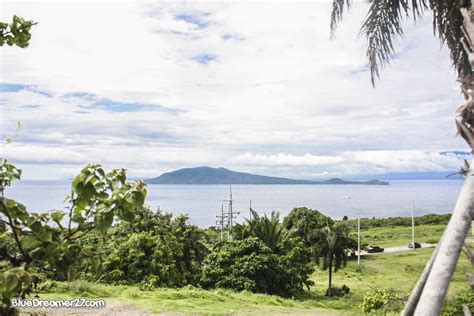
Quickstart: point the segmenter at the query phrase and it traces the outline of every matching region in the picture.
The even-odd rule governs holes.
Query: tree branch
[[[82,234],[73,238],[69,238],[70,241],[75,240],[81,237],[82,237],[90,232],[95,228],[93,227],[91,227]]]
[[[18,247],[26,262],[29,263],[32,261],[31,257],[29,256],[22,246],[17,233],[16,228],[10,215],[9,214],[7,206],[5,202],[5,198],[0,196],[0,200],[6,212],[5,213],[8,219],[8,224],[12,230],[15,241]]]
[[[24,28],[33,26],[38,24],[38,22],[34,22],[28,25],[21,25],[20,29],[19,27],[18,30],[19,32],[23,31]],[[1,34],[3,36],[4,36],[8,35],[13,34],[11,30]]]

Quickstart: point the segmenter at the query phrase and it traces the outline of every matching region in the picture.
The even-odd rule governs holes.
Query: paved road
[[[392,252],[396,252],[414,250],[410,248],[406,244],[405,246],[401,246],[389,247],[384,248],[384,253]],[[435,248],[437,244],[435,244],[421,243],[422,248]],[[470,236],[466,238],[466,242],[473,243],[474,243],[474,236]],[[361,251],[361,256],[377,254],[378,253],[368,253],[365,251]]]
[[[386,253],[397,252],[413,250],[414,249],[409,248],[408,245],[404,245],[406,246],[402,246],[386,247],[384,248],[384,252],[381,253]],[[421,243],[422,248],[433,248],[437,245],[435,244],[431,244]],[[366,251],[361,251],[361,256],[368,255],[373,255],[378,253],[369,253]]]

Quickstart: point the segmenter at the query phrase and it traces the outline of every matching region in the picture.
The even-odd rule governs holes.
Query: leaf
[[[13,292],[19,285],[20,281],[17,276],[16,273],[14,273],[13,269],[6,271],[4,275],[5,281],[6,291],[9,292]]]
[[[21,241],[25,249],[32,249],[37,247],[41,245],[42,242],[35,237],[37,236],[31,235],[25,235],[27,236],[23,236]]]
[[[49,214],[51,214],[51,218],[55,221],[59,223],[60,223],[65,215],[64,211],[58,210],[56,211],[54,211]]]
[[[133,213],[126,209],[119,209],[117,213],[117,216],[121,219],[128,222],[133,222],[135,218],[135,216]]]
[[[15,219],[19,219],[23,221],[27,221],[29,218],[28,211],[27,213],[26,208],[23,204],[19,203],[12,199],[5,199],[9,215],[10,216]],[[4,209],[5,208],[0,208],[4,210],[4,211],[1,211],[6,214]]]
[[[51,258],[57,256],[60,250],[58,242],[53,242],[49,243],[45,250],[44,256],[45,254],[45,259]]]
[[[45,252],[43,248],[44,247],[38,247],[29,252],[29,254],[33,259],[37,259],[38,260],[42,258],[44,256]]]
[[[20,281],[24,284],[28,286],[29,285],[32,283],[32,278],[30,274],[27,271],[23,270],[22,269],[22,273],[19,276]],[[17,275],[18,277],[18,274]]]
[[[83,224],[85,222],[85,218],[83,217],[81,212],[80,211],[78,212],[74,212],[74,213],[71,219],[72,219],[72,221],[79,224]]]
[[[97,213],[97,214],[94,219],[95,228],[99,231],[101,232],[105,232],[111,225],[113,221],[113,216],[114,216],[113,212],[109,212],[107,213]]]
[[[52,231],[48,229],[47,230],[45,226],[41,232],[37,234],[38,239],[44,242],[52,242]]]
[[[109,195],[108,194],[104,192],[100,192],[97,196],[97,198],[101,200],[105,200],[109,198]]]
[[[38,233],[41,231],[42,225],[39,218],[36,216],[30,216],[26,223],[26,226],[30,228],[33,232]]]
[[[75,177],[71,184],[71,186],[74,192],[78,193],[77,190],[77,186],[80,184],[82,184],[82,180],[80,176],[81,175],[79,175]]]

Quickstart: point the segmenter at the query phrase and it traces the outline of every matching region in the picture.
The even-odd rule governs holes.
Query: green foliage
[[[112,229],[110,237],[106,243],[103,270],[100,280],[117,284],[139,284],[144,290],[162,286],[175,287],[191,284],[197,285],[201,274],[201,263],[208,252],[205,242],[204,230],[188,223],[188,217],[182,215],[173,219],[171,214],[158,212],[154,213],[147,209],[143,209],[138,212],[137,220],[133,223],[123,222]]]
[[[372,245],[377,245],[383,247],[388,247],[406,245],[411,242],[412,234],[411,226],[396,226],[392,227],[378,227],[361,229],[361,247]],[[415,227],[415,237],[417,242],[424,243],[431,243],[429,244],[437,243],[443,232],[446,226],[447,225],[419,225]],[[353,234],[355,234],[356,230],[352,229]]]
[[[463,315],[463,305],[466,305],[472,312],[474,309],[474,291],[471,289],[466,289],[462,291],[455,296],[447,300],[442,308],[441,315],[446,316],[450,316]]]
[[[367,228],[380,227],[385,227],[402,226],[411,227],[411,217],[391,217],[387,218],[361,218],[360,221],[361,229]],[[448,222],[452,214],[427,214],[419,217],[415,217],[415,226],[424,225],[447,225]],[[357,220],[355,219],[347,221],[351,228],[357,228]]]
[[[180,275],[175,264],[173,254],[173,247],[179,247],[179,245],[173,243],[165,240],[151,232],[142,232],[130,234],[125,242],[119,243],[114,242],[111,246],[113,247],[112,253],[106,257],[104,264],[104,273],[101,280],[119,284],[132,284],[142,282],[151,286],[169,286],[180,285]]]
[[[88,264],[98,269],[100,265],[100,256],[94,247],[81,247],[80,239],[92,231],[105,232],[112,224],[114,217],[130,221],[134,220],[134,213],[143,206],[147,191],[144,183],[140,181],[126,182],[126,174],[124,169],[116,169],[106,174],[101,165],[89,165],[83,168],[72,184],[72,193],[67,199],[70,205],[64,210],[54,210],[43,214],[29,213],[24,205],[12,199],[3,197],[5,188],[11,185],[14,180],[19,180],[22,172],[3,158],[0,165],[0,213],[6,220],[1,219],[1,230],[10,237],[0,239],[0,252],[10,265],[17,268],[10,269],[6,264],[0,271],[0,276],[4,281],[4,286],[0,288],[0,294],[4,297],[14,295],[25,295],[26,291],[24,285],[29,286],[31,282],[25,282],[31,278],[27,271],[33,268],[48,272],[50,276],[63,280],[71,280],[75,278],[77,267],[84,263]],[[17,275],[22,284],[15,283],[12,275]],[[11,236],[16,247],[12,248]],[[2,305],[0,314],[3,308],[9,308]]]
[[[283,224],[289,231],[292,236],[297,236],[303,239],[306,247],[311,251],[313,259],[318,263],[323,270],[328,270],[329,274],[329,285],[328,289],[330,295],[333,266],[335,271],[346,264],[347,260],[347,252],[357,246],[356,242],[349,234],[350,230],[345,221],[335,223],[332,219],[315,210],[304,208],[294,208],[284,220]]]
[[[0,233],[0,259],[0,263],[3,262],[4,265],[13,266],[20,266],[20,261],[13,255],[17,253],[17,246],[14,239],[13,235],[10,231],[6,230],[6,226],[4,224],[5,230],[3,233]],[[0,271],[4,270],[0,265]],[[2,262],[1,260],[6,260]]]
[[[226,288],[239,291],[243,290],[260,293],[274,294],[282,296],[291,296],[300,293],[305,285],[310,286],[309,276],[314,271],[310,261],[310,257],[302,242],[295,239],[285,239],[279,247],[286,251],[286,255],[277,255],[259,239],[254,237],[250,237],[242,240],[236,240],[224,243],[205,259],[201,283],[204,288]]]
[[[15,45],[21,48],[25,48],[28,47],[31,36],[30,31],[32,26],[36,24],[32,21],[28,21],[18,16],[14,15],[13,18],[12,23],[0,22],[0,46],[2,46],[6,43],[7,45],[11,46]]]
[[[2,190],[6,187],[11,186],[11,185],[13,181],[20,180],[22,171],[11,164],[5,159],[0,159],[0,189],[3,189]]]
[[[255,237],[259,239],[274,252],[278,252],[278,247],[287,236],[287,232],[279,220],[279,213],[273,211],[268,218],[266,214],[261,218],[256,211],[252,210],[252,219],[247,219],[245,224],[241,225],[237,224],[234,228],[233,235],[235,239],[244,239],[250,237]]]
[[[314,245],[317,261],[323,270],[334,267],[334,272],[346,265],[347,259],[347,252],[352,249],[357,245],[349,235],[350,229],[343,223],[337,223],[331,227],[326,227],[321,230],[321,235],[322,237],[316,245]]]
[[[29,273],[25,271],[23,267],[17,267],[5,271],[5,272],[0,273],[0,314],[10,314],[14,313],[13,309],[10,306],[10,299],[16,297],[25,295],[31,292],[31,287],[32,279]]]
[[[313,247],[316,260],[320,265],[321,269],[328,270],[329,277],[328,296],[332,296],[332,271],[337,272],[341,267],[346,266],[347,260],[347,253],[351,250],[355,248],[357,244],[354,239],[349,235],[350,231],[347,225],[343,222],[338,222],[331,227],[328,226],[320,230],[320,237],[317,243]]]
[[[431,256],[433,249],[420,249],[416,251],[385,253],[362,258],[363,267],[361,272],[356,272],[357,260],[349,260],[347,266],[334,275],[335,284],[341,289],[343,283],[350,288],[350,294],[340,298],[326,298],[323,293],[327,286],[326,276],[327,272],[317,271],[311,277],[317,284],[296,299],[288,299],[273,295],[259,294],[246,291],[238,292],[232,290],[220,289],[206,290],[188,286],[181,288],[158,288],[151,291],[142,291],[136,286],[121,286],[78,280],[71,282],[56,282],[56,286],[50,287],[46,294],[36,293],[42,298],[67,298],[76,297],[107,298],[127,304],[129,303],[148,308],[151,314],[156,313],[202,315],[303,315],[364,315],[360,307],[366,293],[378,288],[385,288],[394,290],[404,298],[408,296],[424,267],[426,262]],[[466,288],[465,272],[472,272],[472,266],[466,256],[461,256],[455,271],[448,293],[449,297],[456,298],[462,290]],[[377,310],[370,315],[396,315],[400,312]],[[408,265],[416,266],[415,272],[408,272],[403,268]]]
[[[368,292],[364,297],[361,307],[364,312],[370,312],[382,309],[386,311],[397,311],[401,309],[402,305],[402,297],[394,292],[390,290],[384,289],[380,289],[372,292]]]
[[[296,236],[302,238],[306,246],[311,248],[318,243],[321,237],[320,230],[326,227],[333,225],[334,221],[317,210],[313,210],[305,207],[295,208],[283,219],[283,225],[289,232],[291,236]]]
[[[468,56],[461,43],[464,36],[462,28],[463,18],[461,11],[461,5],[471,7],[471,1],[452,1],[436,0],[430,1],[390,0],[388,1],[370,1],[370,6],[360,30],[360,35],[365,37],[367,41],[367,48],[366,53],[371,73],[372,85],[379,74],[380,69],[389,64],[395,53],[394,42],[403,36],[403,30],[402,21],[410,16],[415,20],[422,18],[425,11],[431,11],[433,18],[432,22],[434,34],[438,36],[442,44],[446,44],[450,52],[450,57],[460,77],[470,76],[472,72]],[[348,8],[353,0],[333,0],[333,8],[330,25],[331,29],[331,36],[333,36],[337,25],[342,19],[345,4]]]

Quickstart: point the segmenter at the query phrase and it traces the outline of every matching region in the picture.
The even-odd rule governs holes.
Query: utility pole
[[[414,220],[414,201],[412,200],[411,208],[412,222],[412,245],[414,251],[416,249],[415,244],[415,237]]]
[[[220,226],[220,231],[221,229],[220,236],[220,241],[222,242],[223,240],[224,228],[228,226],[228,215],[224,213],[224,208],[222,203],[221,206],[221,214],[216,216],[217,220],[216,221],[216,225]]]
[[[233,202],[232,189],[232,185],[230,181],[230,190],[229,207],[229,238],[231,238],[231,233],[233,225]]]
[[[358,221],[357,219],[358,225],[358,238],[357,236],[358,244],[358,256],[357,267],[360,268],[360,214],[358,214]]]
[[[224,213],[223,204],[221,204],[221,220],[222,218],[221,223],[221,243],[223,239],[224,221]]]
[[[252,200],[250,200],[249,209],[249,220],[252,220]]]

